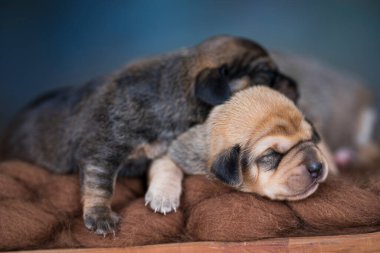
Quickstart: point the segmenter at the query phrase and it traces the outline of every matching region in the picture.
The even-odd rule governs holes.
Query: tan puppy
[[[329,167],[327,157],[321,150],[322,143],[314,128],[292,101],[278,92],[263,86],[258,86],[238,92],[227,102],[214,108],[205,123],[194,127],[177,138],[171,145],[167,155],[155,161],[152,165],[149,172],[149,187],[146,197],[146,202],[153,210],[166,213],[178,208],[181,191],[181,182],[184,172],[188,174],[205,174],[241,191],[255,193],[276,200],[298,200],[306,198],[316,191],[319,184],[326,179]]]

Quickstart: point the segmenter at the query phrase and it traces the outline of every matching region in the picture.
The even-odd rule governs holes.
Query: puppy
[[[57,173],[80,172],[84,223],[87,228],[103,235],[114,232],[119,218],[111,209],[111,200],[117,175],[133,176],[142,175],[148,167],[151,160],[160,156],[166,152],[168,144],[180,134],[195,125],[204,122],[212,107],[222,103],[237,91],[261,83],[280,91],[292,98],[298,98],[297,88],[294,81],[280,73],[266,51],[255,42],[241,38],[225,36],[219,36],[208,39],[196,46],[134,63],[113,74],[78,87],[63,88],[40,97],[22,111],[8,129],[2,144],[2,153],[6,159],[19,159],[31,162]]]
[[[304,116],[294,103],[283,95],[267,87],[256,86],[239,92],[224,104],[214,108],[205,123],[192,128],[178,137],[171,145],[167,155],[153,162],[149,175],[149,188],[145,199],[152,209],[165,214],[177,208],[181,191],[181,183],[183,172],[187,174],[204,174],[240,191],[254,193],[275,200],[300,200],[306,198],[316,191],[320,183],[324,181],[328,175],[329,163],[325,154],[321,149],[320,137],[310,122],[306,120]]]

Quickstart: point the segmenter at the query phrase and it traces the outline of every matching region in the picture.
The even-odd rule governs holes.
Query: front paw
[[[111,211],[111,209],[107,207],[92,207],[85,210],[83,216],[84,221],[86,228],[92,231],[95,231],[96,234],[106,236],[107,234],[111,234],[115,235],[116,228],[119,221],[120,220],[117,214]]]
[[[157,212],[164,214],[169,213],[176,210],[179,206],[180,202],[181,187],[175,186],[174,185],[158,186],[151,185],[148,190],[145,196],[145,205],[149,205],[151,209]]]

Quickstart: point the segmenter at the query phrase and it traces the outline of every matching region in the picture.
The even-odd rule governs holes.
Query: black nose
[[[322,163],[318,162],[312,162],[307,165],[307,168],[310,173],[313,179],[314,178],[318,178],[320,175],[322,171],[323,166]]]

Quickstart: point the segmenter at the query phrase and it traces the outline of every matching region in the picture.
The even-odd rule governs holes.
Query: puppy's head
[[[226,103],[215,108],[211,113],[207,123],[210,139],[210,147],[208,166],[210,173],[223,182],[242,191],[256,193],[271,199],[284,200],[297,200],[305,198],[315,192],[319,184],[326,179],[328,171],[327,161],[318,147],[319,137],[314,128],[291,101],[281,94],[264,86],[257,86],[239,92]]]
[[[265,49],[255,42],[243,38],[228,36],[217,36],[206,40],[200,44],[195,48],[196,62],[191,72],[195,81],[194,88],[196,97],[205,103],[213,106],[218,105],[226,101],[233,93],[251,86],[259,84],[268,86],[279,91],[288,97],[293,101],[297,100],[299,95],[295,81],[279,72],[276,65],[270,57]]]

